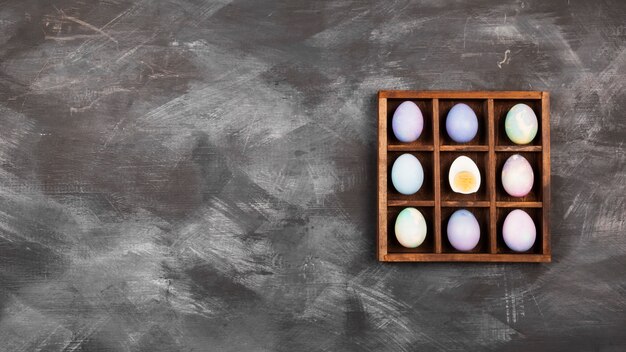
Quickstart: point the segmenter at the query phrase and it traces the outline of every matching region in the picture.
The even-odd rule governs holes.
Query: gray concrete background
[[[626,1],[564,1],[274,1],[16,1],[0,1],[0,351],[457,351],[500,350],[521,351],[626,351],[626,170],[625,139]],[[549,90],[552,94],[552,240],[554,262],[550,264],[381,264],[375,261],[376,95],[378,89]]]

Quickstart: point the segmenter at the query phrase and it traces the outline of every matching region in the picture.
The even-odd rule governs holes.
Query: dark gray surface
[[[476,1],[472,5],[451,1],[326,1],[107,1],[3,1],[0,11],[0,351],[256,351],[581,350],[626,351],[625,118],[626,1]],[[376,97],[378,89],[549,90],[552,94],[553,264],[381,264],[375,261]]]

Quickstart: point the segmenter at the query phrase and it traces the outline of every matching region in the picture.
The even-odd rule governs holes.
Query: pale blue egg
[[[476,247],[480,239],[480,226],[475,216],[469,211],[465,209],[461,209],[454,212],[449,219],[447,227],[447,236],[450,243],[454,248],[460,251],[469,251]]]
[[[426,237],[427,231],[427,227],[425,219],[421,212],[414,208],[410,207],[402,210],[397,216],[394,229],[397,240],[403,246],[409,248],[413,248],[417,247],[423,243]]]
[[[451,139],[458,143],[463,143],[471,141],[476,135],[478,131],[478,121],[476,113],[466,104],[460,103],[453,106],[450,110],[446,118],[446,130]]]
[[[509,139],[516,144],[528,144],[534,139],[538,131],[538,120],[533,110],[528,105],[520,103],[513,106],[507,114],[505,121],[505,131]]]
[[[405,153],[396,159],[392,167],[391,176],[392,183],[395,189],[401,194],[410,195],[416,193],[422,186],[424,179],[424,174],[422,166],[418,159],[412,154]]]
[[[410,101],[402,102],[395,111],[392,118],[392,129],[395,136],[400,142],[412,142],[418,139],[422,132],[424,122],[422,113],[418,106],[413,102]]]

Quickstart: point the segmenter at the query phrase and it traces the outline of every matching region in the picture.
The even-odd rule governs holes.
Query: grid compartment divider
[[[432,110],[433,132],[434,153],[433,157],[434,199],[435,206],[434,208],[435,218],[434,223],[435,253],[442,253],[442,241],[443,233],[441,221],[441,198],[440,194],[441,190],[440,163],[440,147],[439,104],[439,99],[435,98],[432,101]]]
[[[542,245],[542,253],[547,256],[551,256],[549,211],[550,209],[550,122],[550,107],[549,92],[542,92],[541,124],[542,134],[542,189],[542,224],[541,229],[543,242]]]
[[[488,165],[488,181],[489,207],[489,252],[493,254],[497,253],[497,226],[496,191],[496,187],[495,187],[497,180],[495,160],[496,160],[495,151],[494,101],[490,97],[487,101],[488,137],[489,150]]]

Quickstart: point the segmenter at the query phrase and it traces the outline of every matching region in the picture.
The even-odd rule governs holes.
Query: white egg
[[[395,234],[398,241],[402,246],[409,248],[415,248],[421,245],[425,240],[427,232],[427,225],[424,217],[420,211],[411,207],[409,207],[402,210],[398,215],[395,222]]]
[[[457,193],[466,194],[476,193],[480,187],[481,181],[480,171],[472,159],[466,156],[460,156],[455,159],[450,167],[449,174],[449,183],[452,190]]]

